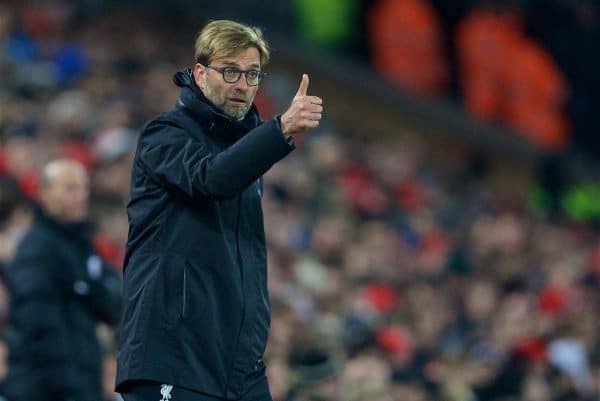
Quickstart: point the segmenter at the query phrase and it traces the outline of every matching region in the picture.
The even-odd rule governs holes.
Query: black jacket
[[[96,325],[100,320],[115,325],[120,318],[121,280],[113,268],[105,264],[94,252],[86,224],[62,224],[49,217],[38,209],[35,222],[18,247],[15,258],[7,269],[7,280],[10,293],[10,323],[6,333],[6,339],[9,349],[9,372],[5,383],[8,400],[63,401],[97,401],[103,398],[102,384],[102,352],[96,334]]]
[[[242,121],[230,118],[206,99],[195,83],[191,71],[187,68],[174,76],[175,83],[183,89],[174,109],[149,122],[141,132],[134,160],[128,209],[129,232],[124,271],[124,310],[118,359],[117,390],[122,391],[130,379],[151,380],[230,399],[239,398],[247,389],[249,376],[263,369],[262,356],[266,345],[270,320],[270,309],[267,287],[266,249],[261,202],[263,173],[293,149],[293,143],[284,138],[277,119],[261,122],[254,105]]]

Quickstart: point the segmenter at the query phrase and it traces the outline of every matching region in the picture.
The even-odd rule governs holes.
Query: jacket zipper
[[[240,249],[239,240],[239,229],[241,213],[242,199],[243,194],[239,194],[238,209],[236,224],[236,247],[238,255],[238,260],[240,265],[240,269],[242,290],[242,300],[243,304],[242,309],[242,321],[238,332],[236,338],[235,347],[239,347],[240,338],[244,326],[246,305],[245,294],[243,282],[243,276],[242,259]],[[230,370],[227,380],[227,387],[229,387],[233,366],[235,366],[237,353],[234,353],[232,358]]]
[[[186,276],[187,266],[184,265],[183,272],[183,282],[182,301],[182,318],[184,318],[185,320],[186,314],[186,286],[187,288],[186,281]]]
[[[242,202],[243,192],[241,193],[239,197],[238,204],[238,211],[236,225],[236,241],[238,257],[240,267],[240,271],[242,282],[242,288],[243,290],[243,285],[244,279],[243,281],[244,276],[241,252],[240,247],[240,238],[239,229],[241,216]]]
[[[238,335],[237,342],[239,345],[239,340],[246,318],[245,314],[246,312],[246,293],[244,285],[244,278],[243,261],[241,253],[240,244],[240,221],[241,217],[242,205],[243,192],[239,195],[238,208],[238,213],[236,225],[236,238],[238,258],[240,270],[242,297],[243,306],[242,307],[242,321]]]

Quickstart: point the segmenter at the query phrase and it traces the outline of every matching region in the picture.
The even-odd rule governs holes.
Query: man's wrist
[[[285,134],[283,130],[281,119],[281,115],[277,115],[275,119],[275,123],[277,128],[280,130],[283,137],[287,144],[291,147],[295,147],[294,139],[292,135]]]
[[[275,117],[275,124],[277,128],[278,129],[279,129],[284,136],[285,138],[285,134],[283,130],[283,127],[281,119],[281,114],[280,114]]]

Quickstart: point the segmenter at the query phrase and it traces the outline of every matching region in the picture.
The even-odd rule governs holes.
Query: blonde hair
[[[262,68],[269,60],[270,54],[268,46],[262,35],[261,30],[257,27],[248,26],[234,21],[224,20],[216,20],[208,23],[199,33],[196,39],[195,46],[195,61],[200,64],[207,65],[214,59],[233,56],[239,52],[251,47],[257,48],[260,56],[260,63]]]

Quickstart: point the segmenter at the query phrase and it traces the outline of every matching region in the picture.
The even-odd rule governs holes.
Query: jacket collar
[[[218,137],[218,139],[229,141],[234,141],[238,139],[246,133],[260,124],[260,118],[257,110],[254,104],[242,120],[238,120],[228,115],[209,100],[205,96],[196,83],[191,68],[185,68],[173,75],[173,81],[178,87],[182,88],[176,107],[181,108],[202,125],[206,128],[209,134]],[[222,129],[226,126],[230,129]]]
[[[89,221],[75,222],[64,223],[57,220],[44,211],[44,209],[38,204],[34,204],[34,214],[36,223],[50,230],[61,234],[86,245],[86,246],[91,247],[91,238],[92,226]]]

